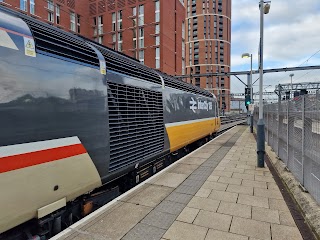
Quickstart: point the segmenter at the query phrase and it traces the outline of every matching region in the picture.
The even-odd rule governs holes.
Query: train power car
[[[216,97],[210,93],[143,65],[136,60],[92,41],[61,30],[22,14],[0,6],[0,211],[0,239],[22,239],[37,236],[43,239],[48,238],[118,195],[128,185],[137,183],[160,169],[189,146],[215,134],[220,126]]]

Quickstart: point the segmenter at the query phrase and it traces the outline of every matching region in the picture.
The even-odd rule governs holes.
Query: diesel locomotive
[[[12,10],[0,6],[0,238],[6,239],[13,234],[12,238],[39,237],[48,238],[118,195],[125,188],[142,180],[148,175],[157,172],[190,146],[214,135],[220,127],[216,97],[208,92],[141,64],[136,60],[90,40],[67,32]]]

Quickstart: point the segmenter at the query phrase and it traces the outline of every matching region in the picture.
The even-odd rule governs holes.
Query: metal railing
[[[305,95],[297,97],[291,100],[277,102],[273,104],[269,104],[264,107],[265,133],[266,141],[273,149],[301,184],[306,188],[319,204],[320,202],[320,95],[318,90],[316,95]],[[254,124],[256,125],[258,118],[258,108],[255,108],[254,115]]]

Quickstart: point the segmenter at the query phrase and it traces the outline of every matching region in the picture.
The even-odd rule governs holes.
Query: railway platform
[[[256,168],[256,142],[254,136],[250,134],[248,126],[236,126],[185,157],[179,160],[164,170],[86,217],[51,239],[83,240],[88,239],[117,239],[132,240],[139,239],[154,240],[159,239],[204,240],[256,240],[260,239],[273,240],[289,239],[294,240],[302,239],[300,232],[278,187],[268,167],[262,168]]]

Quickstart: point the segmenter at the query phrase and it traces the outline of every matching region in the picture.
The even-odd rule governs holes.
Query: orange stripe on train
[[[74,144],[76,145],[71,145],[38,151],[5,157],[0,158],[0,173],[2,173],[32,166],[58,160],[86,153],[88,153],[82,144]]]

